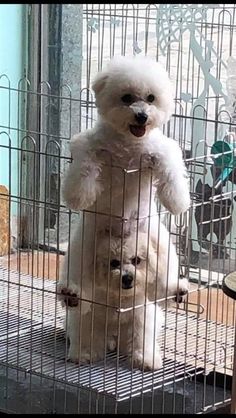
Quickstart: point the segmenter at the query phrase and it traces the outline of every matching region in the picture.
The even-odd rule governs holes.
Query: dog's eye
[[[113,269],[119,268],[120,266],[120,261],[116,259],[112,259],[110,263],[110,267]]]
[[[133,96],[130,94],[126,94],[121,97],[122,102],[128,105],[132,103],[133,101]]]
[[[147,96],[147,101],[151,103],[155,100],[155,96],[152,94],[151,94]]]
[[[138,257],[134,257],[131,259],[131,263],[134,265],[136,265],[140,264],[141,260],[141,258],[137,256]]]

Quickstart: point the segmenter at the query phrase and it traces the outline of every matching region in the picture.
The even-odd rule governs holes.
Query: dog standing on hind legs
[[[107,214],[109,217],[100,218],[99,228],[104,229],[110,219],[109,215],[129,219],[139,206],[138,218],[145,217],[157,213],[155,198],[157,198],[171,213],[176,215],[184,212],[189,208],[190,200],[188,178],[186,168],[182,158],[182,152],[176,141],[163,135],[161,127],[170,118],[173,108],[172,87],[166,71],[157,63],[146,57],[121,57],[112,59],[106,70],[99,72],[93,84],[98,112],[98,119],[94,127],[74,136],[71,141],[71,152],[73,160],[65,177],[63,188],[63,195],[68,208],[75,210],[95,210],[95,201],[97,212]],[[124,186],[124,170],[129,171]],[[134,170],[139,169],[141,164],[142,176]],[[151,199],[150,201],[150,180],[152,184]],[[119,225],[114,221],[113,229]],[[150,175],[151,168],[152,179]]]
[[[112,60],[106,69],[98,74],[93,84],[99,117],[94,127],[75,136],[71,142],[71,151],[73,160],[66,175],[63,187],[63,196],[68,207],[74,210],[87,209],[73,236],[70,248],[70,256],[66,258],[58,286],[59,298],[64,302],[68,300],[76,305],[77,296],[92,301],[94,266],[93,254],[95,236],[97,232],[104,236],[107,229],[111,231],[114,239],[121,236],[123,219],[127,219],[128,230],[123,231],[126,236],[132,235],[138,220],[138,229],[147,235],[148,230],[159,259],[157,286],[162,297],[168,294],[176,295],[178,287],[186,292],[186,281],[178,281],[178,262],[176,253],[167,230],[159,221],[156,204],[156,198],[173,214],[180,214],[188,209],[190,202],[188,179],[180,147],[174,140],[163,135],[160,128],[171,116],[173,105],[171,86],[167,73],[159,64],[146,57],[120,57]],[[86,349],[78,359],[77,338],[79,338],[77,307],[69,308],[68,328],[70,343],[69,359],[76,361],[85,361],[88,355]],[[82,315],[80,321],[86,318],[85,325],[90,322],[91,306],[86,302],[81,302]],[[103,315],[96,306],[96,319]],[[121,332],[127,332],[124,319]],[[145,364],[145,359],[141,359],[137,364]],[[162,246],[164,250],[160,253],[158,245]],[[150,291],[149,298],[153,299]],[[160,363],[159,359],[154,368]],[[152,312],[149,308],[145,312]]]

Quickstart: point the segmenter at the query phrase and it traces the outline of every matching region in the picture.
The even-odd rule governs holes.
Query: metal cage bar
[[[2,206],[7,202],[8,251],[0,259],[0,315],[1,319],[0,346],[0,371],[4,387],[4,394],[0,396],[0,409],[7,411],[66,413],[205,413],[226,405],[230,402],[235,330],[235,304],[222,293],[222,276],[235,268],[235,254],[236,224],[233,213],[236,193],[234,166],[226,167],[217,163],[217,158],[227,155],[224,150],[216,156],[211,148],[219,141],[227,142],[228,132],[235,132],[235,103],[230,103],[227,89],[228,69],[227,58],[236,56],[235,35],[235,5],[199,5],[145,4],[107,5],[83,4],[83,10],[73,9],[83,21],[80,43],[72,46],[80,58],[77,91],[73,71],[68,71],[67,79],[73,78],[72,84],[65,82],[64,66],[69,67],[65,58],[68,24],[75,37],[80,28],[70,26],[71,12],[66,5],[57,5],[57,30],[50,33],[49,28],[53,11],[50,5],[30,5],[30,19],[29,74],[13,86],[7,75],[0,77],[0,99],[5,100],[8,111],[7,121],[0,122],[0,151],[8,161],[8,195],[0,190],[0,216]],[[67,145],[73,133],[92,127],[97,118],[94,96],[91,90],[91,80],[113,55],[127,55],[144,54],[159,60],[170,73],[175,88],[175,113],[163,129],[164,133],[176,139],[181,145],[190,177],[191,207],[185,215],[174,217],[159,205],[160,220],[170,232],[170,238],[175,244],[179,261],[179,275],[187,278],[191,286],[185,303],[177,304],[166,294],[159,297],[156,285],[153,300],[147,300],[148,262],[146,268],[144,299],[140,303],[134,290],[134,305],[123,307],[120,289],[117,301],[111,299],[110,273],[112,231],[114,219],[121,222],[119,263],[125,264],[125,246],[127,222],[125,215],[125,191],[131,175],[138,175],[137,208],[137,232],[134,237],[136,265],[135,272],[136,278],[140,235],[139,222],[140,194],[143,171],[142,161],[134,171],[115,166],[109,155],[107,167],[110,172],[110,206],[107,213],[102,213],[98,207],[77,213],[67,209],[61,198],[61,180],[71,160]],[[79,221],[81,225],[80,284],[79,310],[81,319],[83,306],[91,304],[91,314],[87,323],[80,319],[79,326],[78,350],[81,354],[85,338],[89,338],[89,353],[92,358],[102,340],[104,359],[81,365],[66,361],[70,347],[68,339],[70,309],[63,310],[56,298],[57,284],[66,250],[68,250],[67,269],[71,268],[70,248],[73,242],[72,232]],[[138,311],[143,313],[143,343],[141,349],[144,353],[148,309],[158,302],[164,309],[164,326],[154,345],[159,343],[163,357],[163,367],[156,371],[145,371],[135,366],[133,348],[128,356],[123,355],[120,344],[124,315],[129,314],[132,322],[131,345],[134,349],[134,326]],[[98,226],[105,215],[108,220],[107,263],[105,297],[101,302],[96,299],[98,277],[96,260],[100,249]],[[86,285],[86,266],[83,258],[86,247],[86,228],[91,219],[94,225],[92,260],[92,285],[90,297],[82,291]],[[115,217],[112,213],[113,183],[115,170],[123,175],[123,196],[120,213]],[[109,321],[115,309],[117,313],[117,350],[106,351],[109,340]],[[96,340],[94,332],[98,315],[102,312],[105,327],[101,330],[101,341]],[[12,190],[12,169],[15,158],[18,162],[18,191]],[[13,244],[11,218],[16,206],[18,222],[15,247]],[[52,51],[58,47],[54,69],[58,75],[56,88],[52,81]],[[151,214],[148,221],[146,259],[152,250],[149,243]],[[16,124],[11,121],[14,110],[12,104],[16,97],[18,102]],[[233,169],[222,182],[220,176],[225,168]],[[152,173],[150,169],[150,197],[152,192]],[[25,405],[20,404],[19,398],[25,399]],[[17,400],[12,403],[12,392]],[[156,277],[159,268],[157,256]]]

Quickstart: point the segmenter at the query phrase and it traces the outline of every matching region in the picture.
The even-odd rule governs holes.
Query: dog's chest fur
[[[105,188],[101,196],[97,201],[97,209],[101,211],[106,210],[118,216],[122,216],[129,218],[135,207],[141,216],[148,216],[149,212],[157,209],[154,204],[155,184],[153,183],[152,172],[147,156],[150,150],[154,149],[153,141],[148,138],[142,140],[134,140],[126,139],[108,129],[104,134],[104,127],[103,130],[94,131],[91,140],[93,152],[95,152],[99,160],[102,161],[101,181]]]

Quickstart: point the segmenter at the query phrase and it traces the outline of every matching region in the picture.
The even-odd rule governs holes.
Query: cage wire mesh
[[[1,371],[0,408],[5,411],[51,413],[190,413],[207,412],[230,402],[235,320],[235,305],[221,291],[222,276],[235,268],[236,223],[233,214],[235,195],[234,160],[223,166],[225,153],[222,143],[228,142],[235,131],[235,108],[234,61],[236,57],[235,30],[235,5],[145,4],[86,4],[82,5],[61,5],[57,28],[64,57],[67,52],[67,39],[76,39],[73,52],[81,60],[80,73],[76,75],[77,84],[69,70],[70,60],[58,64],[56,58],[51,62],[51,50],[58,45],[55,33],[51,33],[50,21],[55,15],[54,5],[38,5],[41,9],[40,19],[35,23],[41,26],[41,38],[36,40],[35,48],[41,47],[42,55],[41,79],[33,78],[33,71],[14,85],[7,74],[2,74],[0,80],[0,101],[5,104],[1,117],[0,147],[1,160],[8,161],[0,191],[1,240],[0,275],[0,308],[1,322],[0,345],[0,363]],[[104,360],[79,366],[66,360],[69,344],[63,325],[65,312],[56,298],[56,284],[67,247],[70,252],[71,235],[76,223],[85,221],[86,213],[75,213],[67,209],[61,197],[61,183],[63,175],[71,161],[68,144],[73,134],[93,126],[97,116],[91,85],[94,76],[113,55],[145,54],[159,61],[168,71],[175,87],[175,112],[170,121],[164,128],[164,133],[178,141],[181,145],[190,177],[191,195],[191,207],[185,216],[173,217],[161,207],[161,218],[170,231],[177,250],[180,266],[180,274],[189,280],[190,290],[186,302],[165,304],[165,321],[159,341],[163,359],[163,367],[156,371],[144,371],[130,366],[127,357],[118,352],[104,353]],[[82,51],[78,51],[78,27],[71,28],[72,13],[83,23],[81,35]],[[50,71],[50,62],[56,64],[57,84]],[[213,144],[221,142],[221,151],[215,154]]]

